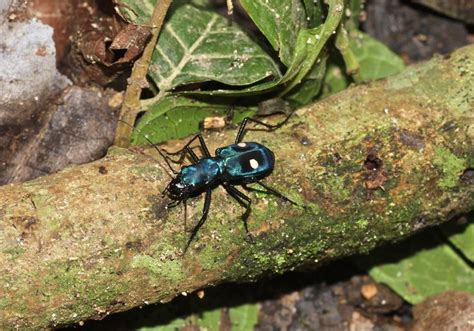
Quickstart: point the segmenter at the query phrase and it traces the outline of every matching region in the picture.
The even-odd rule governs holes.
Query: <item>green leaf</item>
[[[346,16],[344,21],[345,25],[348,30],[354,30],[358,28],[360,24],[359,18],[362,10],[363,8],[363,0],[349,0],[348,2],[347,0],[346,11],[345,16]]]
[[[220,324],[222,312],[222,308],[218,308],[216,309],[204,312],[200,317],[198,321],[198,325],[199,325],[201,330],[212,331],[219,331],[220,329]]]
[[[142,25],[148,25],[156,4],[156,0],[113,0],[117,4],[118,14],[125,20],[131,23]],[[170,12],[177,6],[183,3],[186,3],[198,7],[210,9],[211,8],[209,0],[175,0],[173,5],[170,10]]]
[[[320,93],[323,82],[326,72],[326,64],[328,56],[326,54],[321,57],[313,67],[309,74],[305,78],[302,83],[295,87],[295,89],[291,91],[291,94],[287,95],[285,99],[299,106],[304,105],[309,103]]]
[[[356,82],[364,82],[383,78],[401,72],[405,66],[402,59],[383,44],[366,34],[356,30],[349,32],[349,48],[359,65],[359,74],[353,77]]]
[[[237,25],[208,8],[191,4],[181,1],[175,1],[161,32],[152,57],[149,71],[149,75],[161,91],[170,91],[177,86],[200,82],[215,81],[230,85],[242,86],[252,84],[268,77],[280,77],[278,66],[266,52],[256,43]],[[147,17],[153,8],[151,1],[142,0],[133,4],[144,3],[148,5],[142,5],[140,12],[143,16],[143,9],[147,7]]]
[[[259,306],[256,304],[245,304],[239,306],[230,308],[229,313],[233,331],[253,331],[256,324],[258,320]]]
[[[279,79],[262,83],[240,90],[224,90],[200,92],[190,92],[191,95],[200,95],[204,94],[215,95],[237,96],[257,94],[270,91],[286,83],[286,85],[280,96],[287,94],[297,85],[301,83],[313,67],[325,45],[336,29],[341,19],[344,6],[343,0],[328,0],[329,4],[328,15],[324,24],[316,28],[308,29],[301,29],[298,35],[295,43],[294,54],[292,61],[284,76]]]
[[[341,66],[333,62],[328,64],[327,69],[322,88],[322,92],[320,96],[320,99],[327,97],[333,94],[343,90],[349,85],[350,81],[349,77],[345,74]]]
[[[116,0],[118,10],[119,14],[128,22],[140,25],[144,25],[148,24],[155,5],[157,0]]]
[[[263,33],[275,50],[279,51],[279,57],[283,64],[289,66],[293,58],[295,45],[295,41],[301,28],[306,26],[306,17],[305,10],[300,0],[239,0],[243,7],[259,29]]]
[[[258,319],[258,315],[259,309],[257,304],[244,304],[229,309],[229,315],[232,325],[232,331],[253,331]],[[219,307],[215,309],[206,311],[200,314],[198,319],[194,318],[190,319],[195,321],[193,324],[200,327],[200,330],[213,331],[220,331],[220,326],[222,314],[222,308]],[[174,331],[185,326],[186,324],[186,319],[178,318],[165,325],[140,328],[139,331]]]
[[[243,107],[236,107],[232,108],[228,105],[224,104],[214,104],[189,98],[182,96],[169,96],[164,98],[159,102],[151,106],[146,113],[140,120],[135,131],[132,133],[132,143],[137,144],[147,144],[145,136],[154,143],[162,142],[167,140],[186,137],[191,134],[199,132],[199,125],[202,120],[210,116],[224,116],[231,113],[239,114],[250,109]]]
[[[138,328],[137,331],[174,331],[179,330],[184,327],[186,326],[186,320],[181,318],[178,318],[173,320],[165,325],[160,325],[144,327]]]
[[[449,290],[459,290],[474,293],[474,271],[449,245],[443,244],[434,236],[433,232],[427,232],[411,238],[395,246],[384,248],[378,257],[383,263],[370,269],[369,274],[377,281],[388,285],[410,303],[415,304],[430,296]]]
[[[360,69],[360,65],[357,58],[350,47],[350,42],[348,36],[347,30],[345,28],[343,23],[341,23],[338,28],[338,30],[336,38],[335,45],[338,50],[344,62],[346,74],[351,75],[356,82],[359,81],[360,74],[359,73]]]
[[[324,10],[323,1],[321,0],[303,0],[303,5],[304,3],[308,24],[308,28],[313,28],[318,26],[322,24],[324,20]]]
[[[474,264],[474,218],[469,223],[463,226],[458,225],[454,222],[449,222],[442,225],[441,228],[443,232],[451,243],[470,261]]]
[[[291,91],[294,87],[302,82],[306,75],[310,72],[314,65],[323,48],[329,39],[335,32],[341,20],[344,9],[344,0],[329,0],[329,7],[326,21],[320,27],[309,29],[302,29],[298,35],[294,58],[290,67],[282,80],[284,82],[288,82],[284,90],[280,95],[284,95]]]
[[[245,108],[241,107],[243,108],[233,108],[232,111],[232,123],[236,123],[236,124],[241,122],[247,117],[252,117],[258,112],[258,108],[256,107],[251,107]]]

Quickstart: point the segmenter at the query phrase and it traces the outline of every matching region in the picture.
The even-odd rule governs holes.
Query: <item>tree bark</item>
[[[168,201],[160,193],[169,181],[161,159],[147,155],[152,149],[137,151],[112,148],[105,158],[89,164],[67,168],[60,172],[28,182],[0,187],[0,327],[5,328],[35,329],[61,326],[155,302],[166,302],[183,292],[189,292],[222,282],[253,280],[265,274],[280,273],[304,266],[315,266],[347,255],[367,252],[378,245],[399,240],[425,227],[435,225],[455,215],[473,210],[474,134],[473,112],[474,98],[474,45],[457,51],[447,58],[436,57],[428,62],[409,67],[403,73],[378,82],[357,86],[312,105],[299,109],[287,125],[275,132],[249,131],[245,140],[263,143],[275,152],[277,163],[274,171],[264,182],[306,207],[294,206],[274,197],[258,193],[249,194],[253,202],[249,226],[256,243],[248,243],[240,217],[244,210],[220,188],[214,190],[209,217],[184,257],[182,251],[190,234],[184,231],[184,213],[182,208],[166,209]],[[231,143],[237,131],[231,130],[222,133],[210,133],[205,137],[211,149]],[[188,201],[188,227],[200,217],[203,203],[201,197]]]

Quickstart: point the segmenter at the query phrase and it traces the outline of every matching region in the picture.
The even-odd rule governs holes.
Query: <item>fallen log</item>
[[[445,58],[437,57],[427,62],[409,67],[402,73],[384,80],[351,88],[315,104],[299,109],[287,125],[275,132],[249,131],[245,140],[262,142],[275,152],[277,163],[273,174],[264,181],[305,207],[294,206],[274,197],[258,193],[250,195],[253,202],[249,226],[256,243],[248,243],[240,217],[243,209],[220,188],[215,189],[209,217],[186,253],[181,254],[190,234],[183,229],[183,209],[166,209],[168,201],[160,193],[169,181],[161,159],[151,157],[153,149],[146,150],[111,148],[107,156],[93,163],[67,168],[58,173],[23,183],[0,186],[0,327],[26,329],[51,328],[74,323],[155,302],[165,302],[184,292],[190,292],[223,282],[241,282],[302,267],[314,267],[331,260],[352,254],[365,253],[379,245],[399,240],[423,228],[435,225],[455,215],[473,210],[474,134],[473,110],[474,98],[474,46],[467,46]],[[212,148],[231,143],[236,133],[234,129],[221,133],[210,133],[204,136]],[[188,205],[188,225],[201,216],[202,198],[195,198]]]

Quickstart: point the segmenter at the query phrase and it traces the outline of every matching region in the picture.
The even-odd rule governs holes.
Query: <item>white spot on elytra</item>
[[[242,142],[241,142],[237,144],[239,147],[246,147],[246,143]]]
[[[254,159],[251,159],[250,161],[250,165],[252,169],[257,169],[259,166],[258,161]]]

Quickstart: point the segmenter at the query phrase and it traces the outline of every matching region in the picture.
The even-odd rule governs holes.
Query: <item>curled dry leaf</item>
[[[73,22],[70,50],[62,63],[63,69],[74,82],[84,85],[93,82],[103,86],[108,85],[130,69],[132,63],[142,52],[151,35],[151,28],[143,26],[125,23],[115,12],[112,2],[105,6],[105,2],[99,4],[93,0],[82,2],[74,14],[76,18]]]
[[[118,58],[114,63],[127,63],[132,61],[138,57],[141,53],[146,43],[151,35],[151,30],[149,27],[131,24],[130,24],[118,32],[109,48],[114,51],[118,51],[122,50],[125,52],[122,57]]]

